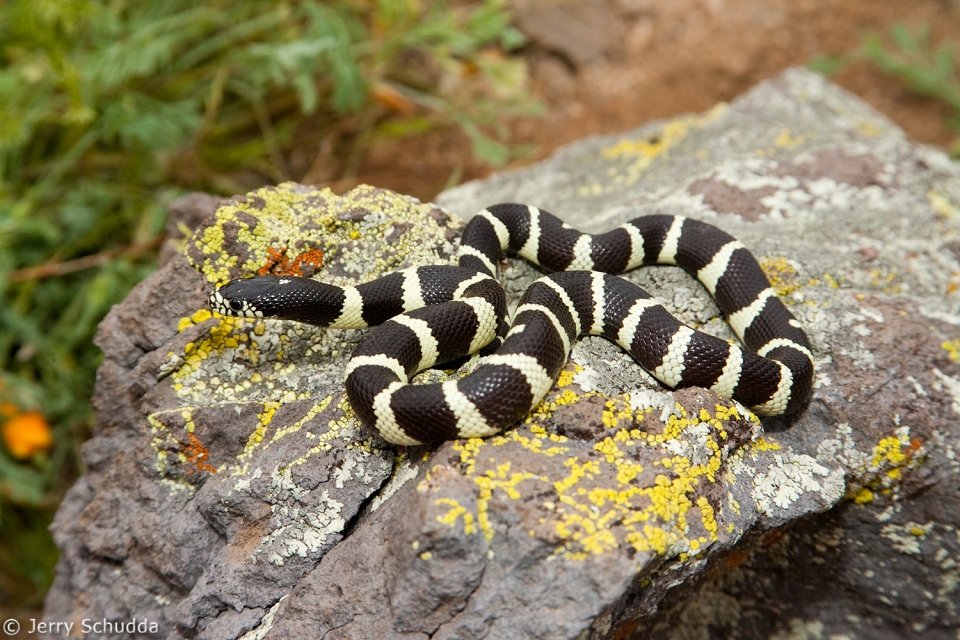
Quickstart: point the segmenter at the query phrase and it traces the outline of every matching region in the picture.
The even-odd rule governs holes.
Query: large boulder
[[[83,448],[88,470],[66,497],[52,529],[63,553],[45,613],[47,621],[152,622],[144,637],[199,638],[764,638],[955,637],[960,626],[960,307],[955,289],[960,282],[960,169],[939,151],[911,144],[897,128],[857,99],[808,72],[794,69],[707,113],[570,145],[545,162],[446,191],[434,206],[365,186],[341,196],[289,183],[223,202],[170,261],[109,314],[97,337],[106,356],[97,380],[95,437]],[[666,391],[618,348],[599,338],[581,339],[548,398],[519,425],[499,436],[416,448],[395,448],[359,426],[342,390],[343,368],[362,332],[320,329],[286,322],[212,317],[204,302],[214,282],[257,272],[313,275],[338,284],[363,281],[405,266],[450,262],[465,216],[496,201],[529,202],[559,215],[576,228],[596,233],[646,213],[682,214],[715,223],[749,246],[810,336],[817,365],[814,399],[797,420],[763,419],[705,390]],[[733,337],[704,289],[678,268],[657,267],[628,274],[688,324],[725,338]],[[539,273],[523,261],[507,260],[502,277],[513,301]],[[457,371],[430,370],[420,376],[432,382],[464,374],[470,362]]]

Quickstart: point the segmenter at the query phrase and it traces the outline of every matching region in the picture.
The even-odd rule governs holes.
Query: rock
[[[910,144],[899,130],[860,101],[809,72],[794,69],[707,113],[571,145],[541,164],[446,191],[437,201],[464,218],[487,204],[507,200],[535,203],[585,231],[602,231],[644,213],[677,213],[704,219],[736,235],[753,251],[810,336],[818,366],[814,399],[797,421],[758,420],[742,407],[700,389],[665,391],[616,347],[598,338],[581,339],[547,399],[519,426],[491,439],[447,442],[435,448],[396,449],[359,427],[342,392],[342,369],[361,332],[324,330],[282,322],[211,317],[203,301],[213,282],[256,272],[319,274],[335,284],[369,279],[401,267],[450,261],[462,223],[432,205],[364,186],[342,196],[289,183],[232,199],[198,229],[181,253],[139,287],[103,321],[97,341],[106,354],[97,379],[97,433],[84,447],[88,470],[66,497],[52,528],[62,555],[45,614],[48,621],[146,618],[157,623],[156,638],[401,638],[824,637],[955,637],[960,625],[960,473],[960,309],[957,302],[960,169],[938,151]],[[725,338],[732,336],[703,288],[678,268],[661,267],[628,274],[686,322]],[[508,260],[502,275],[513,300],[538,273],[522,261]],[[448,379],[472,366],[455,371],[430,370],[422,379]]]
[[[591,62],[622,57],[626,30],[623,22],[612,8],[601,2],[587,3],[551,0],[513,0],[511,9],[519,29],[535,43],[547,51],[559,57],[573,68],[580,68]]]

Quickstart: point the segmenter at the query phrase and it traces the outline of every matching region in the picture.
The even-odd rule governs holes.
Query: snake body
[[[461,238],[457,266],[431,266],[402,270],[358,286],[341,287],[292,276],[262,276],[231,281],[210,294],[210,307],[224,315],[281,318],[336,328],[376,327],[361,342],[347,366],[345,383],[349,400],[361,422],[394,443],[408,445],[458,438],[491,436],[521,419],[544,398],[567,360],[572,344],[582,335],[601,335],[617,343],[668,388],[701,386],[738,401],[765,416],[797,413],[810,398],[814,366],[807,335],[773,290],[753,255],[736,239],[712,225],[680,216],[652,215],[638,218],[598,236],[581,233],[547,212],[528,205],[502,203],[483,210],[468,223]],[[681,265],[706,287],[747,349],[694,330],[681,323],[640,287],[613,275],[647,264]],[[524,292],[510,325],[506,322],[506,295],[496,279],[497,264],[508,251],[554,272],[536,281]],[[408,384],[411,377],[425,368],[476,352],[485,356],[471,373],[458,380],[424,385]]]

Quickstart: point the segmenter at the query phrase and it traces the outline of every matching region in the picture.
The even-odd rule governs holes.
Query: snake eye
[[[239,299],[232,299],[229,303],[231,309],[235,311],[241,311],[243,308],[243,302]]]

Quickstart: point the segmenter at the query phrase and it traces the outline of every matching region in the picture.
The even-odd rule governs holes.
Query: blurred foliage
[[[470,140],[477,158],[499,165],[511,158],[502,118],[534,108],[525,90],[525,66],[509,52],[523,43],[520,34],[509,26],[503,0],[444,2],[425,0],[370,0],[258,2],[251,0],[8,0],[0,5],[0,403],[12,404],[19,413],[40,412],[52,430],[52,447],[19,461],[9,447],[0,447],[0,530],[7,544],[40,549],[45,543],[12,543],[10,537],[44,526],[46,518],[23,516],[23,508],[53,509],[80,464],[78,446],[90,431],[91,413],[88,403],[100,354],[91,341],[99,319],[153,268],[169,202],[190,188],[225,194],[241,193],[266,182],[310,178],[311,159],[330,147],[341,178],[354,170],[367,144],[378,136],[402,136],[441,126],[458,126]],[[49,577],[49,566],[40,562],[38,572]]]
[[[943,42],[937,47],[931,42],[929,25],[920,26],[912,29],[902,23],[890,28],[889,34],[882,36],[874,33],[866,35],[859,50],[851,54],[843,56],[830,55],[816,57],[807,65],[811,70],[829,76],[839,72],[849,64],[858,60],[868,60],[885,72],[900,78],[914,91],[921,95],[940,100],[952,108],[954,114],[948,124],[951,128],[960,129],[960,80],[956,68],[955,43]],[[949,151],[952,157],[960,158],[960,139],[956,139]]]
[[[25,507],[18,507],[7,505],[4,520],[0,524],[0,536],[4,541],[0,548],[0,595],[0,618],[17,617],[24,623],[28,610],[35,610],[42,607],[44,597],[51,583],[58,554],[51,536],[45,533],[52,519],[52,511]]]
[[[911,31],[910,27],[900,24],[892,28],[889,35],[893,45],[889,47],[884,39],[873,33],[866,37],[863,44],[863,55],[885,71],[902,78],[915,92],[944,101],[960,114],[960,81],[956,73],[954,44],[947,42],[936,48],[931,44],[929,27],[923,26]]]
[[[807,63],[807,68],[816,73],[829,77],[837,73],[847,65],[847,58],[843,56],[833,55],[821,55],[814,58]]]

